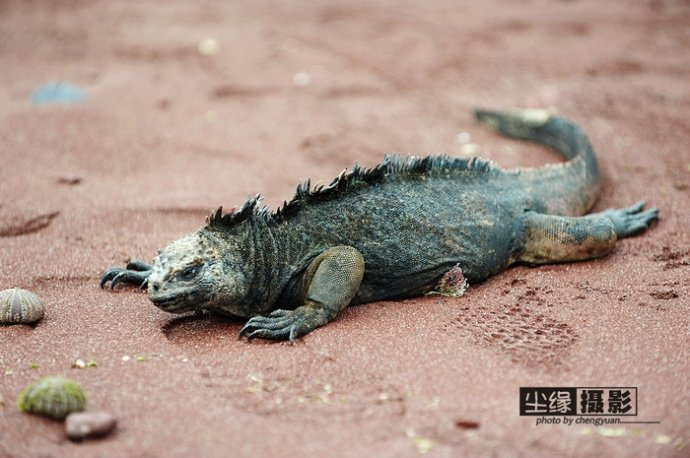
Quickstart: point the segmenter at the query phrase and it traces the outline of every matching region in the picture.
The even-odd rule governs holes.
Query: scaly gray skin
[[[507,113],[476,111],[477,119],[507,136],[543,143],[562,153],[569,161],[540,168],[505,171],[486,161],[438,156],[419,159],[389,157],[370,171],[355,166],[351,172],[342,174],[327,187],[310,188],[309,182],[298,187],[295,198],[273,214],[259,207],[260,197],[250,200],[239,210],[224,216],[220,208],[200,230],[172,243],[155,258],[152,266],[136,260],[123,269],[111,268],[102,275],[101,284],[133,283],[148,287],[149,300],[162,309],[174,313],[204,310],[250,318],[239,334],[252,338],[293,339],[333,320],[346,305],[405,298],[432,292],[441,281],[443,293],[462,293],[465,279],[476,284],[514,263],[538,264],[584,260],[608,254],[618,239],[643,232],[659,215],[656,209],[644,211],[642,202],[629,207],[582,216],[593,207],[599,191],[599,174],[593,150],[583,131],[570,121],[547,112],[526,110]]]

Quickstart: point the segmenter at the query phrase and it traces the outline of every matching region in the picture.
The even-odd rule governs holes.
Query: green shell
[[[26,324],[33,323],[41,319],[44,314],[44,305],[40,298],[32,292],[23,289],[15,288],[0,291],[0,324]]]
[[[55,376],[50,376],[38,380],[26,386],[20,393],[17,399],[17,406],[20,411],[42,415],[58,419],[62,419],[72,412],[80,411],[84,410],[86,403],[86,399],[81,387],[76,381],[67,378]]]

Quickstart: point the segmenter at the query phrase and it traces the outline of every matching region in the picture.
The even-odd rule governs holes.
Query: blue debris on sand
[[[30,101],[35,104],[67,104],[82,103],[86,101],[87,97],[86,92],[78,87],[64,82],[50,82],[34,90],[30,97]]]

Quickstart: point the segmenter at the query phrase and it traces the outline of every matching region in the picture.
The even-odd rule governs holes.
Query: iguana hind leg
[[[644,202],[640,202],[624,209],[611,209],[601,212],[579,217],[565,217],[528,212],[524,220],[526,233],[522,252],[519,261],[537,264],[584,260],[602,256],[610,252],[618,239],[638,234],[647,229],[652,222],[658,219],[658,210],[654,208],[643,212]]]
[[[277,340],[289,339],[290,341],[332,321],[340,311],[351,302],[359,288],[364,272],[364,259],[358,250],[348,246],[338,246],[327,250],[312,261],[304,275],[303,282],[305,293],[304,304],[293,310],[275,310],[268,316],[257,316],[250,319],[240,331],[240,336],[246,335],[249,339],[258,338]]]

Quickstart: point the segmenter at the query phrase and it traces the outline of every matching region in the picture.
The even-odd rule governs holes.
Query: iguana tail
[[[545,110],[522,110],[504,113],[481,110],[475,110],[477,120],[491,127],[505,136],[532,141],[548,146],[561,153],[569,161],[537,168],[524,168],[511,172],[517,176],[521,186],[529,192],[533,211],[559,215],[583,215],[592,208],[598,196],[600,185],[600,179],[596,157],[589,140],[581,128],[568,119],[554,115]]]

